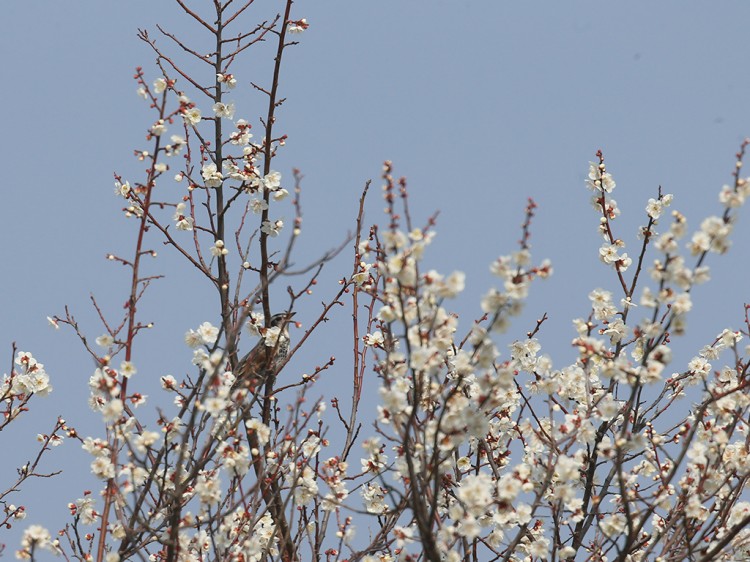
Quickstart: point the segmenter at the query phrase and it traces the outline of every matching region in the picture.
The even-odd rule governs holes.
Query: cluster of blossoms
[[[260,229],[266,236],[277,237],[284,227],[284,220],[267,218],[270,201],[280,202],[288,196],[290,192],[281,185],[281,174],[273,169],[264,174],[257,161],[266,156],[266,148],[263,143],[254,143],[250,124],[244,119],[235,119],[236,108],[233,102],[216,101],[212,107],[214,118],[204,118],[199,108],[184,93],[175,91],[176,80],[157,78],[151,87],[147,86],[139,70],[138,78],[140,85],[138,92],[144,99],[154,101],[156,96],[171,90],[178,94],[179,106],[172,114],[159,118],[149,131],[147,138],[164,137],[173,116],[182,116],[186,127],[197,129],[203,121],[229,120],[233,122],[234,129],[229,135],[229,145],[242,149],[240,155],[224,154],[219,163],[210,151],[202,151],[202,161],[199,169],[200,179],[191,177],[189,166],[175,175],[175,180],[181,182],[187,178],[187,189],[189,194],[198,188],[213,190],[224,186],[228,179],[239,183],[231,188],[244,191],[251,195],[247,205],[253,213],[264,214]],[[117,179],[115,193],[129,201],[125,211],[127,216],[143,217],[144,194],[154,186],[156,179],[169,169],[168,165],[157,160],[160,151],[169,157],[179,155],[187,145],[185,138],[176,134],[171,136],[171,143],[159,147],[154,155],[147,150],[137,152],[139,159],[152,162],[152,176],[147,184],[133,187],[128,183]],[[198,219],[195,204],[191,196],[186,196],[175,204],[172,218],[175,228],[180,231],[194,231]],[[219,73],[216,77],[217,83],[231,90],[237,86],[237,77],[230,73]],[[290,22],[290,30],[302,30],[308,26],[304,20]],[[284,145],[283,137],[277,143]],[[216,256],[216,250],[212,247],[211,252]]]
[[[521,312],[533,281],[553,274],[548,260],[535,265],[527,242],[535,204],[529,201],[519,250],[494,260],[489,269],[501,281],[481,298],[477,321],[462,325],[446,303],[463,293],[467,282],[462,272],[443,273],[422,265],[435,236],[433,220],[421,228],[412,225],[405,180],[394,181],[388,162],[383,175],[388,228],[374,228],[357,247],[353,274],[340,291],[354,291],[354,303],[367,309],[367,333],[354,346],[358,366],[350,419],[331,401],[348,437],[340,453],[330,455],[322,401],[304,411],[311,376],[276,387],[273,374],[241,370],[234,338],[239,310],[268,298],[269,271],[284,274],[267,256],[267,238],[280,236],[285,221],[269,216],[270,205],[289,196],[270,160],[287,137],[272,138],[273,108],[282,103],[269,91],[271,112],[261,142],[254,142],[251,126],[222,95],[239,84],[229,69],[235,57],[219,50],[211,106],[206,115],[165,76],[147,85],[138,69],[139,92],[159,113],[145,134],[155,148],[135,152],[147,166],[147,181],[132,184],[117,177],[115,193],[126,201],[125,215],[141,218],[141,234],[155,226],[218,288],[222,301],[221,327],[206,322],[184,334],[197,375],[161,377],[161,387],[174,401],[171,417],[159,409],[155,427],[132,413],[147,398],[127,388],[137,368],[127,359],[114,369],[111,359],[124,349],[130,359],[134,327],[124,338],[111,331],[95,340],[105,351],[90,379],[90,405],[104,419],[108,438],[82,438],[83,449],[92,456],[91,472],[105,484],[102,512],[88,493],[68,505],[81,559],[92,557],[80,545],[80,536],[93,545],[95,533],[78,534],[78,525],[99,526],[108,562],[121,559],[108,539],[118,541],[121,551],[164,560],[301,558],[304,540],[320,559],[324,540],[339,543],[324,554],[336,560],[343,544],[365,562],[423,559],[457,562],[471,557],[530,561],[544,559],[605,561],[614,555],[633,562],[655,559],[741,559],[750,555],[750,505],[741,494],[750,476],[748,348],[742,349],[744,331],[724,330],[679,372],[671,372],[673,337],[683,333],[694,287],[710,278],[704,257],[729,250],[734,212],[750,195],[750,183],[735,172],[735,183],[720,190],[723,215],[706,218],[680,255],[688,231],[685,216],[672,209],[673,195],[660,193],[646,203],[646,225],[640,228],[641,251],[629,256],[613,227],[621,211],[612,197],[616,184],[602,158],[590,165],[587,183],[603,239],[598,258],[616,274],[618,292],[597,287],[589,293],[590,312],[573,322],[573,360],[556,367],[543,348],[545,315],[525,336],[499,345],[498,338]],[[350,474],[350,455],[359,435],[357,412],[361,379],[369,360],[379,380],[375,435],[363,440],[358,475]],[[260,291],[230,300],[226,219],[231,205],[239,201],[242,219],[234,237],[242,269],[260,272]],[[2,396],[6,402],[51,391],[44,368],[25,352],[15,359],[20,369],[4,377]],[[174,179],[186,185],[177,202],[151,197],[158,180],[170,167],[158,157],[185,154],[185,165]],[[356,517],[344,516],[357,491],[364,507],[357,517],[377,517],[378,535],[364,552],[354,542]],[[245,323],[250,334],[262,338],[261,354],[279,348],[280,326],[266,327],[264,315],[252,312]],[[33,558],[39,549],[59,549],[47,530],[31,525],[23,536],[19,558]],[[251,267],[241,234],[246,219],[254,214],[263,263]],[[660,253],[650,269],[651,288],[640,277],[649,243]],[[194,232],[195,251],[176,242],[170,229]],[[309,23],[303,19],[279,22],[291,33],[304,32]],[[696,403],[676,420],[668,417],[688,396]],[[236,40],[239,55],[242,41],[272,33],[265,25]],[[299,389],[294,402],[279,404],[281,390]],[[164,108],[168,93],[176,94],[179,106],[170,114]],[[214,125],[218,145],[204,141],[203,128]],[[120,260],[134,269],[134,287],[148,284],[132,262]],[[186,133],[166,138],[176,117]],[[167,207],[174,214],[163,225],[154,215]],[[336,519],[336,537],[326,537],[328,521]],[[20,519],[24,510],[6,507],[6,516]],[[135,326],[135,302],[129,302],[130,326]],[[665,233],[656,232],[665,217],[672,217]],[[361,309],[354,311],[357,330],[362,323]],[[280,63],[285,33],[278,33]]]
[[[241,156],[226,155],[221,163],[221,170],[217,163],[210,160],[205,160],[200,169],[202,184],[206,189],[215,189],[221,187],[228,178],[238,182],[241,189],[252,195],[248,205],[254,214],[260,214],[269,209],[269,200],[280,202],[288,196],[290,192],[281,185],[281,174],[273,169],[264,175],[258,165],[258,160],[265,152],[262,144],[252,142],[251,126],[245,119],[238,119],[234,122],[235,130],[230,133],[229,140],[231,145],[241,148],[242,152]],[[187,212],[187,205],[184,201],[177,204],[173,219],[178,230],[193,230],[195,219],[192,213]],[[201,120],[200,113],[185,96],[180,96],[181,105],[179,111],[192,126],[197,126]],[[212,108],[216,117],[234,121],[235,107],[234,103],[216,102]],[[284,224],[282,219],[269,220],[262,222],[261,229],[266,235],[274,237],[280,233]],[[185,143],[184,138],[174,135],[171,145],[167,145],[166,154],[170,156],[179,153]],[[236,84],[236,78],[230,74],[217,74],[217,80],[232,89]],[[186,172],[181,172],[174,178],[180,182],[186,177]],[[196,188],[196,183],[191,181],[188,186],[189,192]]]
[[[0,396],[8,404],[14,397],[23,396],[34,394],[38,396],[46,396],[52,391],[52,387],[49,381],[49,377],[44,368],[44,365],[38,362],[31,353],[20,351],[16,354],[14,364],[20,368],[4,375],[2,385],[0,385]]]
[[[529,249],[523,249],[510,255],[499,257],[490,267],[491,272],[503,280],[503,289],[493,288],[482,298],[481,309],[491,317],[490,330],[501,333],[506,331],[510,324],[510,318],[521,313],[525,299],[527,298],[530,282],[535,278],[545,279],[551,275],[553,271],[549,260],[544,260],[539,266],[530,267],[531,259]]]
[[[387,520],[407,505],[414,520],[406,526],[392,525],[389,546],[364,560],[406,560],[411,552],[435,550],[458,562],[462,544],[481,544],[495,553],[511,552],[520,560],[544,559],[554,550],[561,560],[604,559],[613,548],[629,548],[635,561],[670,552],[667,539],[686,525],[695,543],[716,556],[728,546],[732,556],[750,552],[750,533],[744,529],[748,506],[735,492],[749,476],[747,369],[742,331],[724,330],[689,362],[685,371],[668,374],[673,358],[670,336],[682,333],[691,305],[691,288],[709,278],[704,254],[726,250],[732,210],[741,197],[722,196],[728,211],[700,232],[711,237],[691,269],[679,249],[688,229],[684,215],[674,210],[666,233],[656,232],[674,198],[664,194],[646,204],[647,225],[640,230],[644,248],[651,242],[661,254],[650,270],[656,289],[643,287],[638,305],[633,302],[638,272],[629,283],[623,276],[631,262],[612,230],[618,207],[611,198],[614,181],[601,162],[591,168],[590,181],[606,242],[599,256],[614,268],[624,294],[598,288],[589,292],[590,314],[574,321],[576,359],[557,369],[542,348],[540,328],[500,350],[493,337],[509,328],[510,318],[520,313],[532,280],[552,274],[550,262],[533,265],[525,235],[520,251],[498,258],[489,269],[503,281],[480,300],[483,317],[459,336],[459,317],[444,306],[466,287],[463,272],[444,273],[420,267],[435,236],[432,226],[401,229],[393,205],[395,187],[387,167],[385,193],[391,216],[391,228],[360,243],[352,285],[373,298],[372,318],[361,355],[373,354],[380,385],[375,436],[363,441],[359,491],[365,512]],[[123,415],[122,383],[136,371],[130,362],[98,368],[91,380],[92,405],[112,426],[116,442],[87,438],[83,448],[93,455],[92,472],[105,481],[117,480],[121,495],[137,494],[147,485],[178,491],[196,513],[186,512],[176,538],[184,553],[199,557],[210,551],[251,560],[281,553],[277,514],[229,509],[215,528],[218,539],[210,539],[203,522],[219,509],[227,495],[259,462],[286,494],[294,512],[316,509],[339,516],[349,497],[349,462],[321,455],[328,443],[316,429],[284,437],[237,405],[260,399],[238,388],[219,343],[220,329],[208,322],[184,334],[195,364],[211,381],[196,391],[196,411],[207,430],[207,448],[217,453],[207,465],[188,457],[201,450],[198,443],[178,462],[153,473],[145,462],[158,446],[184,450],[184,420],[160,418],[161,432],[152,431]],[[681,423],[663,422],[662,414],[687,395],[690,386],[700,387],[697,403]],[[266,326],[262,313],[250,313],[245,327],[274,348],[281,328]],[[164,376],[161,383],[180,409],[188,404],[191,382]],[[95,524],[98,514],[89,497],[70,505],[81,524]],[[271,194],[280,190],[280,176],[274,172],[250,183],[253,192]],[[338,538],[352,548],[356,526],[347,518],[339,524]],[[146,505],[145,512],[155,529],[168,514],[162,507]],[[215,257],[227,255],[223,241],[215,240],[210,252]],[[106,334],[96,341],[110,352],[117,342]],[[713,365],[723,354],[732,359],[718,370]],[[20,353],[18,365],[39,365]],[[239,423],[247,429],[247,441],[235,431]],[[529,204],[524,232],[528,229],[534,205]],[[206,184],[217,171],[203,168]],[[124,532],[117,522],[111,529],[113,537]],[[125,450],[129,462],[112,462]],[[119,187],[127,198],[130,188],[124,183]]]
[[[125,504],[128,497],[139,497],[151,488],[170,493],[183,485],[182,498],[187,503],[194,499],[199,507],[197,515],[186,513],[177,538],[186,556],[197,556],[208,548],[208,537],[202,525],[226,494],[228,489],[222,481],[222,472],[230,479],[243,478],[248,472],[253,458],[259,454],[258,450],[251,451],[242,440],[231,438],[228,423],[230,409],[229,392],[234,379],[228,371],[217,379],[218,384],[208,386],[197,409],[214,419],[208,438],[217,452],[211,468],[191,468],[192,463],[187,457],[183,463],[165,462],[164,467],[155,472],[145,461],[163,447],[180,450],[186,426],[179,416],[170,419],[160,418],[161,431],[152,431],[132,417],[121,416],[121,408],[113,415],[113,403],[123,404],[119,399],[122,378],[134,374],[135,369],[125,361],[119,371],[107,368],[97,369],[91,381],[92,403],[105,413],[105,420],[111,422],[113,441],[88,437],[83,440],[83,449],[93,456],[91,468],[93,474],[104,481],[117,481],[118,502]],[[252,517],[242,508],[224,517],[220,526],[222,539],[211,539],[211,548],[221,548],[228,556],[260,561],[270,552],[275,552],[274,525],[270,515],[261,513]],[[218,373],[222,353],[206,351],[214,347],[220,331],[207,321],[185,334],[185,341],[194,351],[193,361],[203,369]],[[91,525],[100,521],[101,514],[96,511],[93,500],[88,496],[68,505],[76,524]],[[171,375],[162,377],[162,388],[176,395],[175,403],[179,407],[186,405],[185,383],[178,383]],[[257,436],[259,446],[266,446],[270,436],[270,429],[255,418],[245,421],[249,432]],[[144,507],[151,525],[156,529],[168,515],[164,507],[147,502]],[[110,534],[118,541],[126,537],[122,523],[110,524]],[[110,335],[98,337],[96,342],[107,348],[115,343]],[[118,560],[118,553],[110,552],[107,559]],[[189,532],[191,526],[197,530],[194,534]]]
[[[16,552],[16,558],[23,560],[27,560],[37,558],[40,552],[44,550],[49,551],[55,554],[61,554],[58,538],[53,540],[49,531],[45,528],[39,525],[30,525],[24,532],[21,541],[21,549]]]
[[[220,553],[224,559],[246,560],[248,562],[260,562],[269,556],[278,556],[279,552],[277,543],[276,528],[271,515],[267,513],[257,519],[250,515],[244,510],[239,508],[224,517],[219,528],[221,532],[211,536],[205,530],[198,531],[192,536],[186,533],[180,533],[180,545],[186,559],[201,559],[209,553]]]
[[[614,220],[620,213],[616,201],[609,196],[617,185],[609,172],[606,171],[603,161],[599,163],[590,163],[588,179],[586,183],[587,187],[594,192],[591,202],[595,210],[601,214],[599,230],[605,241],[599,251],[600,259],[606,264],[612,266],[621,272],[626,271],[633,261],[626,253],[618,253],[626,245],[622,240],[614,238],[610,226],[610,221]]]
[[[28,410],[28,404],[33,396],[45,397],[53,390],[43,364],[39,363],[29,352],[17,351],[14,362],[17,368],[13,368],[10,374],[5,373],[0,384],[0,416],[0,430],[15,420],[24,412]]]
[[[30,352],[17,351],[14,360],[14,366],[9,374],[4,374],[0,386],[0,431],[18,419],[20,415],[30,410],[30,402],[34,396],[46,397],[53,390],[43,364],[38,362]],[[17,475],[12,486],[7,489],[0,490],[0,502],[2,506],[0,513],[0,522],[4,528],[10,529],[14,521],[26,520],[27,511],[25,506],[12,504],[8,500],[10,494],[19,492],[23,482],[29,478],[47,476],[36,472],[38,463],[50,447],[55,447],[63,443],[64,432],[70,435],[76,434],[73,429],[67,427],[64,420],[60,417],[51,434],[37,434],[37,442],[41,444],[37,456],[16,469]],[[47,529],[38,525],[31,525],[25,531],[21,540],[21,548],[15,552],[18,559],[32,559],[44,549],[59,554],[59,541],[53,540]],[[53,319],[49,319],[53,326],[57,325]],[[4,549],[5,544],[0,544],[0,551]]]
[[[443,523],[434,530],[438,552],[453,553],[457,544],[483,536],[492,545],[501,545],[505,528],[529,523],[533,509],[521,496],[534,490],[533,455],[512,468],[507,466],[510,456],[509,444],[517,437],[518,426],[513,416],[522,407],[522,396],[515,390],[516,369],[537,370],[549,361],[539,356],[540,346],[535,338],[511,344],[511,360],[499,362],[499,351],[488,334],[507,328],[508,317],[519,313],[531,279],[547,277],[552,271],[549,262],[531,268],[528,248],[493,263],[491,270],[504,280],[503,290],[494,289],[481,301],[488,325],[476,324],[465,337],[457,339],[458,318],[443,307],[445,300],[456,297],[465,287],[463,272],[444,275],[432,270],[421,273],[419,265],[435,233],[431,230],[411,229],[407,234],[397,228],[395,213],[391,211],[392,228],[383,234],[374,248],[372,240],[360,244],[361,264],[353,280],[363,290],[376,293],[381,304],[376,317],[377,328],[362,339],[378,356],[376,371],[382,379],[377,428],[382,437],[369,439],[364,444],[367,455],[362,461],[363,472],[379,477],[360,490],[368,513],[385,514],[395,508],[388,500],[402,484],[395,497],[406,495],[413,501],[434,510]],[[571,511],[580,510],[580,500],[575,503],[574,483],[566,456],[560,455],[557,498],[564,498]],[[523,546],[533,555],[548,549],[548,538],[531,527]],[[399,528],[397,552],[403,556],[414,541],[415,527],[428,522],[419,522],[413,527]],[[419,486],[427,473],[429,482],[441,482],[438,496]],[[385,200],[390,203],[393,184],[386,164]],[[394,451],[392,462],[384,441],[390,442]],[[500,480],[496,471],[504,467],[508,470]],[[375,264],[368,263],[371,254],[375,254]]]
[[[234,89],[237,85],[237,81],[234,75],[230,73],[225,74],[219,73],[216,76],[218,82],[225,85],[230,89]]]
[[[448,552],[462,541],[480,539],[497,554],[510,549],[527,559],[546,558],[554,547],[561,559],[577,559],[583,549],[591,559],[606,559],[603,552],[637,542],[634,560],[665,552],[664,538],[677,531],[682,513],[698,528],[711,517],[727,517],[721,525],[702,530],[701,541],[717,553],[730,542],[732,553],[750,552],[750,533],[731,534],[748,507],[733,492],[750,473],[746,462],[749,399],[745,391],[748,360],[740,359],[716,372],[711,364],[725,349],[742,358],[740,331],[725,330],[689,362],[687,371],[666,376],[673,356],[669,336],[683,333],[693,285],[709,279],[704,253],[726,251],[732,218],[729,212],[746,198],[748,181],[737,178],[735,189],[722,189],[725,215],[705,220],[687,250],[700,257],[693,268],[688,267],[677,246],[686,233],[686,218],[675,210],[667,233],[655,231],[674,197],[661,194],[646,205],[648,225],[640,229],[644,246],[651,242],[665,256],[655,261],[651,272],[659,291],[644,287],[639,305],[652,311],[637,319],[632,297],[639,274],[628,284],[622,275],[633,262],[621,249],[626,245],[613,235],[613,222],[620,212],[611,196],[615,183],[602,162],[591,166],[587,186],[595,192],[594,201],[605,242],[599,256],[617,272],[625,295],[617,302],[611,290],[595,289],[590,294],[590,318],[574,320],[576,361],[556,370],[535,337],[510,343],[510,359],[503,361],[489,334],[508,328],[508,317],[516,314],[528,292],[528,281],[551,273],[548,262],[531,269],[528,248],[494,263],[491,269],[505,280],[504,293],[494,289],[481,301],[489,325],[476,324],[464,338],[456,338],[457,318],[441,307],[464,286],[462,274],[419,273],[419,262],[433,234],[418,231],[405,234],[394,227],[379,240],[376,263],[367,263],[368,253],[375,251],[370,240],[359,247],[363,259],[353,280],[361,289],[373,292],[380,283],[377,327],[362,340],[379,357],[376,370],[383,380],[377,426],[381,438],[366,440],[362,470],[379,478],[360,490],[367,512],[383,515],[394,510],[389,497],[410,497],[418,518],[420,502],[428,512],[432,508],[443,523],[432,528],[438,552]],[[684,388],[701,383],[706,390],[682,426],[660,418],[671,404],[688,396]],[[437,483],[438,497],[417,483],[427,480]],[[640,391],[647,385],[662,385],[650,398]],[[609,467],[622,472],[621,480],[613,483]],[[680,466],[672,461],[682,453],[689,462]],[[412,536],[426,522],[417,520],[409,532]],[[393,445],[393,462],[385,447],[388,441]],[[409,547],[402,541],[393,554]],[[523,372],[531,378],[522,384]]]
[[[109,352],[103,356],[100,362],[102,366],[96,368],[89,380],[89,406],[95,411],[101,413],[105,422],[113,422],[120,418],[124,409],[124,397],[120,395],[123,382],[137,373],[135,365],[129,361],[122,361],[118,370],[109,366],[110,354],[116,342],[111,334],[107,333],[96,338],[97,345]],[[140,394],[134,394],[128,398],[132,405],[136,407],[145,404],[146,397]]]

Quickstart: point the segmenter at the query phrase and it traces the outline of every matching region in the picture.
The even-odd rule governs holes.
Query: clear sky
[[[290,179],[292,166],[305,173],[303,255],[313,256],[334,245],[354,226],[357,197],[369,177],[378,188],[382,160],[393,160],[396,175],[407,175],[416,222],[440,210],[436,238],[424,263],[447,274],[455,268],[467,272],[467,291],[455,304],[464,325],[479,314],[479,298],[495,282],[487,268],[492,259],[515,250],[527,196],[540,205],[533,227],[532,252],[536,259],[552,258],[555,276],[533,287],[527,310],[512,332],[497,339],[500,349],[532,328],[534,319],[546,311],[551,318],[538,337],[558,368],[570,359],[571,319],[588,314],[588,294],[593,287],[615,288],[613,272],[598,262],[597,220],[584,185],[588,164],[601,147],[618,186],[615,196],[623,212],[618,233],[634,254],[636,226],[645,222],[644,204],[662,186],[688,218],[691,233],[707,214],[718,214],[718,188],[731,180],[735,151],[750,129],[747,33],[750,5],[744,1],[600,2],[517,2],[469,0],[299,0],[292,14],[311,23],[299,46],[289,51],[280,85],[287,100],[278,115],[278,129],[290,138],[274,168]],[[140,167],[131,150],[146,147],[143,138],[152,121],[131,77],[139,64],[150,78],[158,77],[150,50],[136,38],[137,27],[155,31],[155,23],[199,42],[200,33],[170,1],[66,2],[9,0],[0,5],[3,122],[0,149],[4,162],[1,260],[4,290],[0,292],[0,354],[3,373],[9,370],[11,341],[34,354],[49,371],[56,391],[13,432],[3,433],[2,483],[28,458],[37,432],[48,431],[58,413],[80,428],[101,431],[86,407],[87,385],[93,366],[71,332],[50,330],[45,319],[69,306],[92,338],[102,333],[88,301],[92,292],[110,314],[119,314],[126,297],[127,271],[103,259],[108,252],[130,252],[134,225],[122,218],[113,191],[113,171],[137,179]],[[144,303],[143,315],[157,324],[135,357],[144,386],[163,373],[187,373],[190,355],[181,340],[185,331],[215,317],[215,303],[194,287],[195,276],[154,239],[159,255],[152,272],[168,275]],[[676,358],[689,356],[725,327],[740,327],[750,271],[750,220],[742,216],[729,255],[710,259],[714,281],[695,290],[688,336],[676,345]],[[68,472],[54,481],[35,482],[16,502],[30,506],[29,520],[57,529],[65,522],[65,505],[93,483],[85,479],[90,459],[70,442],[47,467],[66,465]],[[255,124],[264,109],[241,104],[250,81],[269,82],[264,61],[250,60],[234,69],[240,83],[236,96],[242,115]],[[350,272],[350,254],[335,263],[298,319],[312,318],[319,302],[336,291],[335,280]],[[351,345],[342,345],[333,332],[315,341],[324,356],[342,354],[341,375],[346,377]],[[383,220],[377,188],[368,207],[368,222]],[[257,0],[263,14],[275,8],[270,0]],[[12,551],[18,544],[1,535]],[[347,315],[336,319],[345,330]],[[308,364],[322,361],[312,354]]]

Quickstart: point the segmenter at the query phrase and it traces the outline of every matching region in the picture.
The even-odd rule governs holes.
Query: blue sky
[[[292,166],[304,172],[305,232],[300,252],[309,257],[337,244],[353,226],[358,195],[367,178],[378,188],[382,160],[393,160],[396,174],[407,176],[416,223],[440,210],[435,240],[425,264],[445,273],[457,268],[467,273],[467,292],[454,304],[465,325],[478,314],[480,297],[495,281],[487,270],[492,259],[515,250],[527,196],[540,205],[533,227],[532,252],[536,259],[552,258],[556,275],[534,287],[526,312],[511,333],[497,340],[501,348],[533,327],[533,320],[546,311],[551,318],[538,337],[559,368],[570,358],[571,318],[588,314],[588,294],[594,287],[615,288],[613,273],[597,260],[597,219],[583,184],[590,160],[600,147],[619,186],[614,194],[624,214],[615,224],[633,255],[636,227],[645,222],[644,206],[660,185],[675,196],[674,207],[687,215],[691,233],[707,214],[719,214],[718,189],[731,180],[735,151],[750,129],[746,39],[750,6],[745,1],[632,3],[574,2],[493,2],[474,0],[395,0],[364,1],[300,0],[294,7],[294,18],[306,17],[311,25],[288,55],[280,86],[287,100],[279,113],[278,129],[290,138],[274,167],[289,179]],[[126,2],[7,2],[0,7],[3,119],[0,152],[4,156],[2,243],[5,289],[0,295],[0,350],[5,349],[3,373],[10,367],[10,342],[34,353],[50,372],[55,391],[19,428],[1,437],[16,448],[19,467],[33,448],[33,437],[62,413],[76,426],[99,431],[95,416],[86,412],[87,382],[93,366],[70,332],[49,330],[45,318],[69,306],[93,338],[101,332],[88,300],[93,292],[109,313],[118,314],[126,297],[127,271],[103,259],[108,252],[130,252],[134,226],[122,218],[112,189],[113,171],[137,179],[140,168],[131,150],[145,147],[144,134],[153,119],[135,93],[133,69],[141,64],[149,77],[157,78],[151,51],[135,37],[137,28],[155,29],[156,23],[199,42],[201,33],[170,2],[132,1]],[[181,339],[186,330],[215,317],[214,298],[195,286],[195,277],[154,240],[161,255],[152,271],[168,275],[144,303],[143,314],[157,325],[135,358],[144,380],[169,372],[177,375],[188,370],[189,354]],[[689,356],[725,327],[740,327],[747,291],[749,226],[743,216],[732,235],[735,245],[727,256],[710,258],[714,281],[695,290],[688,335],[676,344],[676,359]],[[40,521],[57,530],[64,522],[65,504],[79,496],[90,460],[71,443],[68,451],[54,451],[69,470],[56,481],[34,483],[21,498],[32,509],[27,523]],[[308,304],[308,319],[351,268],[348,254],[332,266]],[[334,331],[350,325],[344,313],[315,344],[324,354],[341,353],[344,378],[349,354]],[[267,82],[266,61],[253,59],[234,69],[244,89],[251,80]],[[378,189],[372,191],[367,221],[382,221]],[[255,124],[263,108],[244,105],[241,115]],[[267,14],[274,4],[265,0],[257,8]],[[51,509],[39,511],[49,497]]]

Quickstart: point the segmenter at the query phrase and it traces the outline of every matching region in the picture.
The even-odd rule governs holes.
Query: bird
[[[290,337],[288,327],[290,321],[295,312],[285,312],[272,315],[267,328],[279,327],[280,331],[279,335],[274,345],[266,345],[266,339],[262,338],[252,349],[239,360],[234,370],[235,380],[235,387],[242,387],[252,391],[271,376],[275,376],[287,358],[290,347]]]

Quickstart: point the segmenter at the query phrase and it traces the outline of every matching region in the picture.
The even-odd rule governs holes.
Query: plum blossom
[[[237,84],[237,80],[233,74],[227,74],[217,73],[216,77],[218,82],[226,85],[230,89],[234,89]]]
[[[294,21],[290,21],[289,23],[288,32],[296,34],[301,33],[309,27],[309,23],[307,22],[306,18],[302,18],[302,19]]]
[[[223,240],[216,240],[214,244],[210,249],[211,254],[215,257],[224,256],[228,255],[229,251],[225,246]]]
[[[133,375],[137,373],[137,370],[133,363],[129,361],[122,361],[120,367],[120,372],[123,377],[128,378],[132,377]]]
[[[284,225],[283,221],[279,219],[272,222],[268,220],[264,221],[261,227],[261,232],[262,232],[269,236],[274,237],[278,236],[282,229]]]
[[[52,387],[49,383],[49,377],[44,368],[44,365],[40,363],[28,352],[18,351],[14,363],[22,368],[19,373],[15,373],[15,377],[11,381],[12,386],[9,387],[22,394],[34,394],[38,396],[46,396],[52,391]],[[3,388],[10,382],[6,379]]]
[[[197,125],[201,122],[202,118],[200,109],[194,107],[186,110],[183,114],[184,119],[188,124],[193,126]]]
[[[281,178],[281,174],[276,171],[272,170],[266,175],[265,175],[259,183],[265,189],[269,191],[274,191],[280,187]]]
[[[157,95],[162,93],[166,90],[167,86],[167,81],[163,78],[157,78],[153,83],[154,91]]]
[[[382,514],[386,512],[388,508],[384,500],[385,500],[386,490],[384,489],[376,483],[366,483],[361,490],[361,492],[365,505],[366,510],[370,513],[377,514]]]
[[[184,214],[186,210],[186,204],[183,202],[176,204],[175,211],[173,218],[176,222],[176,226],[177,230],[186,231],[192,231],[193,229],[194,219],[191,217]]]
[[[232,102],[226,104],[222,102],[216,102],[212,107],[216,117],[220,118],[233,119],[235,111],[235,104]]]
[[[251,312],[248,317],[248,319],[245,326],[250,334],[250,335],[255,336],[261,336],[261,329],[264,325],[265,318],[263,312]]]
[[[211,188],[216,188],[221,186],[223,181],[223,177],[222,173],[218,171],[216,164],[211,162],[203,165],[202,169],[201,174],[204,180],[206,187]]]
[[[264,199],[258,198],[252,198],[249,204],[251,209],[253,213],[257,214],[261,214],[265,210],[269,208],[268,203]]]
[[[358,272],[352,276],[352,281],[359,287],[363,286],[367,282],[371,279],[370,269],[372,268],[372,264],[370,264],[363,262],[359,262]]]
[[[376,331],[371,334],[369,333],[363,336],[363,341],[365,345],[375,347],[382,347],[384,343],[384,337],[381,331]]]
[[[588,178],[585,183],[589,189],[606,193],[611,193],[616,186],[616,184],[611,175],[607,172],[603,163],[597,164],[590,161]]]
[[[128,181],[122,183],[116,180],[115,185],[115,194],[120,196],[127,199],[131,191],[131,187]]]
[[[24,559],[32,559],[32,552],[38,554],[40,549],[48,550],[54,552],[58,551],[53,542],[50,532],[45,528],[39,525],[30,525],[24,532],[21,541],[22,550],[16,552],[17,558]]]
[[[111,347],[114,343],[114,338],[109,334],[105,334],[98,336],[95,340],[97,345],[103,348],[107,348]]]
[[[167,128],[164,119],[159,119],[151,128],[151,133],[155,136],[160,136],[166,132]]]

